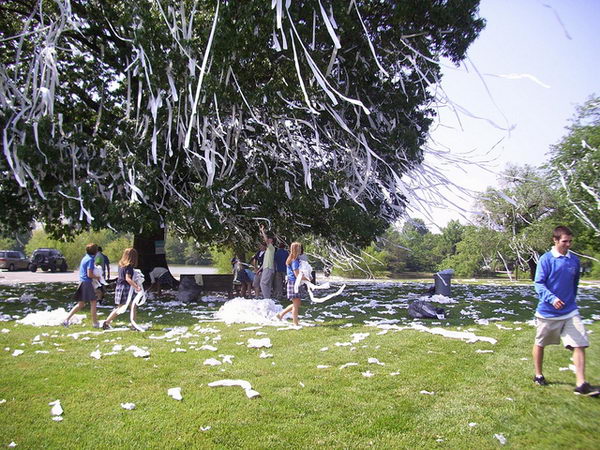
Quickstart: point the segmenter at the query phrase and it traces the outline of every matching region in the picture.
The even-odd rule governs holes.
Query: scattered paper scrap
[[[121,407],[124,409],[128,410],[132,410],[135,409],[136,405],[133,403],[121,403]]]
[[[349,362],[344,364],[339,367],[340,370],[349,367],[354,366],[358,366],[358,363],[354,362]]]
[[[47,404],[51,406],[52,406],[51,411],[51,415],[56,416],[61,416],[64,412],[59,399],[56,400]]]
[[[210,430],[211,428],[211,426],[201,426],[200,429],[201,431],[205,432]]]
[[[367,362],[370,364],[375,364],[383,366],[386,364],[381,362],[376,358],[371,358],[373,357],[369,358],[368,358]]]
[[[209,366],[217,366],[222,365],[222,362],[214,358],[208,358],[210,359],[206,359],[203,364]]]
[[[433,334],[441,335],[445,337],[464,340],[468,343],[473,343],[479,341],[488,342],[492,344],[496,344],[497,340],[493,338],[481,336],[478,336],[471,332],[454,331],[442,328],[429,328],[425,326],[418,324],[412,324],[412,328],[418,331],[427,332]]]
[[[317,365],[317,367],[316,365],[317,369],[326,369],[332,367],[328,365]]]
[[[134,345],[133,345],[126,348],[125,351],[132,351],[134,357],[145,358],[149,357],[150,355],[149,351],[145,350]]]
[[[200,350],[204,350],[216,352],[218,349],[218,348],[211,345],[205,344],[207,345],[202,345],[200,348]]]
[[[369,371],[365,371],[367,372],[362,372],[362,375],[365,377],[372,377],[375,375]]]
[[[431,392],[426,390],[422,390],[421,389],[420,394],[427,395],[435,395],[435,392]]]
[[[102,354],[100,350],[96,350],[90,353],[90,357],[94,358],[98,360],[101,359]]]
[[[13,356],[15,357],[20,355],[24,353],[24,351],[19,349],[17,349],[12,353],[12,357]]]
[[[271,348],[272,344],[270,338],[249,338],[247,342],[247,347],[250,348]]]
[[[248,381],[242,380],[237,380],[225,379],[209,383],[208,384],[209,387],[217,387],[226,386],[224,387],[233,386],[240,386],[245,392],[248,398],[252,399],[261,396],[257,391],[253,390],[251,385]]]
[[[507,442],[507,440],[503,434],[494,434],[494,437],[499,441],[501,445],[505,445]]]
[[[168,395],[174,399],[177,400],[181,401],[182,399],[181,391],[181,387],[176,387],[172,388],[169,388],[167,392]]]
[[[272,354],[268,353],[263,350],[259,356],[259,357],[264,359],[267,358],[272,358],[273,356]]]

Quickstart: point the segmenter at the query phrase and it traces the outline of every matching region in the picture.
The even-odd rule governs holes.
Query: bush
[[[235,254],[232,249],[225,248],[221,248],[211,247],[210,252],[212,259],[212,266],[218,269],[218,273],[227,274],[232,273],[232,269],[231,260]]]

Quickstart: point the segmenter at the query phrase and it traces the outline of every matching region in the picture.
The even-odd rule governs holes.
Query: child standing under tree
[[[290,253],[286,261],[288,282],[287,283],[287,298],[293,303],[277,314],[277,318],[281,320],[287,313],[291,311],[293,324],[295,326],[299,326],[298,316],[301,303],[301,299],[306,297],[307,291],[306,285],[302,284],[300,286],[298,292],[295,292],[295,283],[298,276],[302,277],[309,282],[310,280],[300,273],[299,269],[300,265],[300,256],[303,253],[302,246],[299,242],[293,242],[290,247]]]
[[[128,248],[124,250],[124,252],[118,264],[118,277],[115,292],[115,302],[116,306],[109,316],[103,324],[103,329],[111,329],[110,323],[116,318],[119,307],[127,303],[128,297],[132,288],[137,292],[141,291],[142,287],[137,284],[133,278],[134,272],[134,268],[138,263],[138,252],[133,248]],[[132,304],[132,317],[134,321],[136,317],[136,305]]]
[[[74,298],[78,302],[72,309],[66,319],[62,324],[64,326],[69,326],[70,319],[79,311],[85,307],[85,302],[90,302],[90,305],[93,328],[99,328],[97,317],[97,300],[95,290],[92,283],[92,279],[100,279],[94,273],[94,259],[97,252],[97,244],[90,243],[86,247],[86,254],[82,259],[80,263],[79,272],[80,283],[75,293]]]

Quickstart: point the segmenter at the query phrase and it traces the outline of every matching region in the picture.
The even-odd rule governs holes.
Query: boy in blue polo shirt
[[[535,274],[535,287],[539,300],[535,315],[537,331],[533,348],[533,356],[535,372],[534,383],[543,386],[547,384],[542,372],[544,349],[546,345],[558,345],[561,339],[566,348],[573,351],[573,360],[576,370],[576,387],[574,392],[581,395],[594,396],[600,395],[600,391],[594,390],[585,379],[585,349],[589,344],[586,331],[577,308],[576,298],[579,280],[580,265],[579,258],[569,251],[573,240],[573,235],[570,229],[563,226],[554,228],[553,235],[554,247],[540,257]]]

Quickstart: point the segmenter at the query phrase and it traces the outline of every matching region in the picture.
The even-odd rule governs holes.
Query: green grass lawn
[[[152,328],[144,334],[127,330],[98,333],[87,324],[62,328],[19,325],[13,320],[1,322],[0,349],[0,406],[0,445],[6,446],[13,441],[21,448],[303,448],[322,446],[330,448],[496,448],[502,446],[494,434],[503,434],[509,448],[600,448],[600,400],[573,395],[574,373],[565,369],[570,363],[570,352],[555,346],[546,351],[545,374],[551,385],[545,388],[533,386],[531,354],[534,330],[528,323],[536,301],[531,285],[454,284],[452,295],[460,303],[443,306],[449,311],[448,320],[422,323],[498,339],[495,345],[485,342],[470,343],[409,329],[385,331],[386,326],[408,327],[412,321],[407,316],[407,300],[426,290],[426,283],[362,283],[351,283],[342,296],[323,304],[302,307],[303,320],[315,325],[296,330],[268,327],[244,331],[248,324],[230,325],[208,320],[220,305],[163,306],[158,300],[141,307],[139,322],[152,322]],[[49,307],[68,307],[74,285],[0,286],[0,317],[20,316]],[[580,289],[580,304],[583,317],[592,320],[587,369],[589,382],[600,385],[600,288]],[[247,379],[262,397],[248,400],[241,387],[210,388],[206,384],[221,379]],[[59,398],[64,409],[63,422],[53,422],[48,403]],[[271,338],[272,349],[247,348],[248,338]],[[25,303],[5,301],[29,291],[44,302]],[[152,354],[148,359],[136,358],[124,348],[132,345],[145,348]],[[233,363],[216,366],[203,365],[207,358],[223,359],[222,355],[233,355]],[[188,327],[187,334],[155,340],[174,327]],[[89,356],[93,351],[110,352],[116,344],[124,349],[97,360]],[[168,397],[167,388],[182,387],[182,402]],[[348,346],[355,333],[370,333],[363,340]],[[119,405],[128,401],[137,405],[131,412]],[[204,343],[217,347],[218,351],[199,350]],[[384,365],[368,363],[368,358],[375,358]],[[25,351],[19,356],[11,356],[16,348]],[[263,349],[272,358],[259,358]]]

